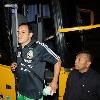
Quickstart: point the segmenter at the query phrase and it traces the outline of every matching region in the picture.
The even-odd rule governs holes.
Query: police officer
[[[23,23],[19,25],[18,32],[18,41],[20,45],[19,46],[17,52],[17,63],[15,62],[14,61],[11,65],[11,69],[13,72],[14,70],[16,74],[17,90],[17,100],[20,100],[21,97],[21,100],[43,100],[42,92],[43,88],[43,84],[44,74],[46,62],[48,62],[54,65],[54,76],[49,86],[51,87],[51,92],[55,93],[57,88],[58,88],[57,81],[58,83],[58,78],[60,70],[61,65],[61,61],[59,56],[57,55],[46,45],[45,44],[35,40],[34,37],[33,32],[32,34],[31,28],[27,23]]]
[[[87,51],[82,51],[81,53],[80,51],[76,57],[75,64],[75,68],[71,71],[69,75],[66,83],[66,87],[64,96],[64,100],[100,100],[100,75],[96,72],[90,68],[91,62],[92,64],[92,59],[91,54]]]

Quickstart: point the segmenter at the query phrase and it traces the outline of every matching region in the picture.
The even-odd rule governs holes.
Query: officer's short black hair
[[[32,26],[28,23],[21,23],[19,26],[19,27],[23,25],[24,25],[28,26],[29,32],[29,33],[33,33],[32,30]]]
[[[81,51],[77,53],[77,55],[82,54],[87,54],[89,58],[90,61],[93,62],[93,58],[91,53],[88,51]]]

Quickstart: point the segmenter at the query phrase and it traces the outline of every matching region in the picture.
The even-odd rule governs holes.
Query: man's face
[[[27,25],[21,25],[18,29],[18,42],[23,45],[23,44],[27,44],[31,41],[32,33],[29,33],[29,30]]]
[[[75,69],[79,70],[79,71],[83,70],[88,69],[91,63],[90,59],[89,61],[89,56],[87,54],[83,53],[81,54],[80,54],[76,56],[75,65]]]

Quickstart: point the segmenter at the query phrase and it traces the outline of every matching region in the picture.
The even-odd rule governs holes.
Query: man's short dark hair
[[[93,58],[91,53],[88,51],[81,51],[77,53],[77,55],[82,54],[82,53],[87,54],[91,62],[93,62]]]
[[[24,25],[28,26],[29,32],[29,33],[33,33],[32,30],[32,26],[28,23],[21,23],[19,26],[19,27],[23,25]]]

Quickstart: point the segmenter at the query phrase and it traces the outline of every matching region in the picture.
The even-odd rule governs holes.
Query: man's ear
[[[30,37],[34,36],[33,35],[32,31],[30,34]]]
[[[91,63],[89,60],[88,64],[88,68],[91,64]]]

